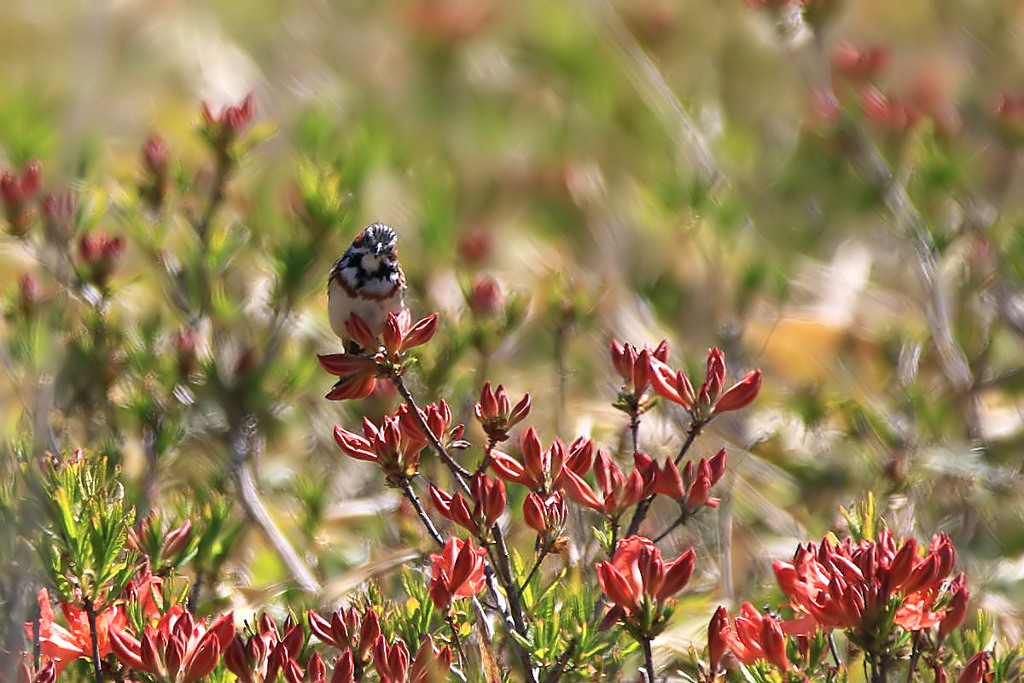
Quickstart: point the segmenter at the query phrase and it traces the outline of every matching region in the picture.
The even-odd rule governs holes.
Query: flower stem
[[[459,484],[465,491],[469,492],[470,488],[466,478],[472,475],[469,471],[462,467],[454,460],[428,426],[414,398],[406,385],[402,376],[396,372],[391,378],[396,388],[407,404],[414,419],[426,435],[431,446],[442,460],[453,473]]]
[[[420,501],[408,480],[403,480],[402,490],[405,496],[411,503],[417,514],[430,535],[440,548],[444,546],[444,540],[426,513]]]
[[[639,642],[644,652],[646,675],[648,683],[654,683],[655,670],[653,663],[653,656],[651,646],[651,639],[646,636],[639,638]]]
[[[635,454],[639,451],[639,435],[640,417],[638,412],[635,408],[630,415],[629,426],[632,444],[632,449]]]
[[[655,543],[659,542],[666,537],[677,528],[686,522],[690,515],[684,510],[676,520],[658,536],[653,539]]]
[[[544,544],[533,566],[525,579],[522,583],[518,591],[521,596],[539,569],[543,561],[551,550],[553,543]]]
[[[625,536],[627,538],[637,533],[649,510],[657,494],[653,494],[640,501],[634,513]],[[700,433],[706,422],[697,421],[693,421],[690,426],[687,432],[687,436],[674,462],[677,467],[689,450],[696,438]]]
[[[90,629],[91,655],[96,683],[102,683],[103,678],[101,672],[95,609],[90,597],[85,597],[83,607],[86,613]]]

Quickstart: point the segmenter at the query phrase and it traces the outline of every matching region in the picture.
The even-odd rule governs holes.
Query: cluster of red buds
[[[523,485],[535,492],[546,495],[564,486],[565,472],[571,470],[580,477],[589,470],[593,459],[593,441],[588,439],[577,438],[567,450],[561,439],[556,438],[551,445],[545,449],[535,428],[531,426],[524,434],[521,443],[522,461],[496,449],[491,452],[491,467],[505,480]]]
[[[408,309],[403,309],[397,313],[389,313],[380,336],[357,314],[353,312],[346,323],[346,328],[351,338],[364,350],[365,354],[339,354],[319,355],[318,360],[325,371],[340,378],[326,396],[330,400],[361,399],[370,395],[376,387],[376,380],[380,377],[394,378],[405,370],[404,353],[410,349],[428,342],[437,330],[437,313],[433,314],[413,323]]]
[[[104,287],[108,281],[116,264],[123,252],[125,245],[124,241],[120,236],[112,237],[104,231],[93,234],[83,234],[79,241],[78,249],[84,270],[83,278],[100,287]]]
[[[210,143],[218,150],[225,153],[238,136],[250,123],[255,113],[255,97],[250,93],[239,104],[226,106],[218,113],[214,113],[209,103],[203,102],[201,108],[203,120],[203,129]]]
[[[612,364],[622,383],[618,396],[613,406],[634,418],[649,409],[651,405],[645,392],[651,384],[652,376],[652,360],[662,363],[667,362],[669,350],[668,342],[664,340],[653,349],[647,344],[641,349],[630,343],[622,344],[613,339],[610,344],[610,352]]]
[[[566,494],[577,503],[596,510],[609,518],[616,519],[625,510],[634,505],[650,493],[650,485],[645,480],[640,467],[635,466],[627,478],[605,449],[601,448],[597,452],[593,467],[594,476],[599,490],[595,491],[584,479],[571,468],[563,468],[561,482]]]
[[[709,459],[701,458],[695,468],[693,461],[687,461],[681,474],[678,467],[669,457],[660,468],[656,461],[650,461],[644,472],[651,472],[646,477],[653,482],[652,492],[665,495],[679,503],[688,513],[692,514],[704,506],[716,508],[720,500],[709,495],[712,487],[720,480],[726,470],[727,460],[727,452],[723,447]],[[646,454],[639,454],[639,457],[647,458]]]
[[[664,562],[660,551],[649,538],[639,536],[631,536],[620,541],[610,562],[598,562],[596,566],[599,584],[612,605],[604,619],[603,626],[607,627],[620,620],[646,637],[653,637],[663,629],[669,616],[664,604],[687,585],[694,569],[695,555],[692,547],[672,562]]]
[[[653,357],[650,363],[650,381],[655,391],[662,397],[683,407],[689,411],[695,424],[703,424],[719,414],[743,409],[752,403],[760,391],[762,378],[760,369],[752,370],[728,389],[724,389],[727,371],[724,353],[715,346],[708,353],[705,380],[696,393],[691,382],[683,371],[673,371],[661,358]]]
[[[397,638],[390,645],[382,635],[377,639],[373,652],[375,668],[382,683],[442,683],[446,680],[452,661],[452,651],[447,645],[438,650],[434,646],[433,639],[428,635],[423,639],[417,652],[410,665],[410,656],[408,648],[402,638]]]
[[[346,609],[333,611],[329,621],[314,611],[309,612],[308,621],[311,632],[322,642],[339,650],[342,654],[335,668],[335,676],[339,669],[351,668],[355,671],[361,671],[369,661],[371,650],[381,634],[380,622],[376,610],[370,609],[361,617],[353,606]]]
[[[749,665],[759,660],[767,661],[785,673],[791,666],[786,653],[786,640],[782,624],[770,615],[761,615],[751,603],[746,602],[741,606],[739,614],[731,626],[726,608],[719,606],[710,622],[708,632],[708,649],[712,679],[719,670],[727,647],[741,663]]]
[[[865,119],[882,129],[897,133],[904,133],[915,125],[920,117],[920,112],[907,101],[899,97],[885,94],[876,88],[868,87],[860,92],[860,107]]]
[[[448,611],[454,599],[472,597],[484,586],[486,580],[484,572],[486,549],[474,547],[471,538],[464,540],[453,537],[448,540],[440,554],[431,554],[431,581],[428,593],[436,607],[443,612]]]
[[[845,41],[840,41],[833,49],[831,53],[831,63],[836,72],[852,81],[869,81],[876,77],[885,67],[891,59],[891,52],[886,46],[879,46],[863,49]]]
[[[465,425],[461,424],[451,426],[452,416],[450,407],[446,400],[442,399],[429,405],[419,412],[422,423],[413,416],[412,409],[404,404],[398,408],[397,413],[403,429],[407,430],[413,439],[428,442],[435,440],[442,444],[446,449],[463,450],[470,446],[469,442],[463,439],[465,431]],[[422,429],[424,424],[428,430]]]
[[[470,487],[472,509],[460,491],[451,495],[431,483],[429,490],[431,501],[439,514],[466,529],[483,542],[489,540],[490,530],[504,512],[506,504],[506,494],[504,484],[500,479],[492,479],[481,471],[473,477]]]
[[[524,500],[522,509],[525,521],[532,528],[547,539],[557,538],[565,524],[568,514],[568,509],[562,494],[557,491],[546,496],[535,493],[528,494]]]
[[[194,683],[212,672],[235,635],[234,615],[229,613],[217,619],[207,628],[204,624],[196,622],[190,614],[176,604],[167,611],[155,626],[147,624],[139,640],[121,628],[112,626],[109,631],[110,647],[115,657],[123,664],[131,668],[156,675],[162,680],[178,683]]]
[[[528,393],[513,406],[508,394],[503,385],[499,385],[496,390],[492,390],[491,383],[486,381],[482,389],[479,401],[474,405],[474,415],[491,442],[498,443],[508,439],[508,431],[527,417],[531,408],[531,401]]]
[[[827,538],[817,545],[807,544],[798,547],[791,563],[776,561],[773,566],[778,583],[799,616],[796,621],[785,624],[788,633],[807,634],[817,629],[848,628],[853,638],[868,637],[890,614],[896,624],[909,631],[920,631],[939,625],[940,639],[960,626],[966,615],[968,592],[963,574],[948,580],[956,562],[955,549],[946,534],[936,535],[922,557],[914,539],[907,539],[899,547],[890,531],[882,530],[875,542],[864,540],[855,544],[850,538],[838,545]]]
[[[140,196],[154,209],[158,208],[163,204],[170,187],[170,177],[168,173],[168,150],[165,142],[159,135],[153,134],[145,142],[142,149],[142,159],[146,175],[139,189]]]
[[[233,632],[230,641],[224,651],[224,665],[241,681],[248,683],[277,681],[280,674],[289,683],[298,683],[303,680],[303,670],[296,660],[302,649],[305,638],[302,627],[289,617],[283,625],[283,637],[272,619],[265,613],[258,619],[256,632],[245,639]],[[318,667],[322,678],[323,663],[318,656],[309,661],[309,671],[312,675]]]
[[[385,415],[380,428],[364,416],[363,423],[363,434],[359,435],[336,425],[334,429],[334,439],[343,452],[353,458],[378,464],[382,469],[388,484],[395,487],[401,487],[419,472],[419,459],[421,451],[426,447],[427,441],[420,430],[409,429],[410,420],[401,420],[400,414]]]
[[[31,203],[40,190],[42,180],[41,175],[42,167],[39,161],[34,160],[29,162],[19,175],[5,170],[0,176],[0,197],[3,201],[5,215],[12,233],[17,236],[22,236],[27,233],[32,214],[30,209]]]

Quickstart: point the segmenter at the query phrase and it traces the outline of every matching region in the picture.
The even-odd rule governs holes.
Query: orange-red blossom
[[[708,637],[708,649],[712,675],[719,670],[726,648],[732,651],[740,662],[748,665],[760,660],[765,660],[785,672],[791,667],[787,658],[784,632],[781,623],[769,615],[761,615],[751,603],[746,602],[741,606],[739,614],[730,626],[726,608],[719,606],[709,624]]]
[[[567,451],[564,443],[558,438],[545,450],[535,428],[530,427],[523,436],[521,444],[522,462],[498,449],[491,452],[491,466],[499,476],[508,481],[523,485],[538,493],[547,494],[563,487],[564,473],[570,470],[577,475],[581,475],[590,469],[593,457],[593,443],[590,439],[577,438]]]
[[[438,320],[436,313],[421,319],[413,325],[409,309],[403,309],[398,312],[389,314],[379,335],[356,313],[352,313],[346,323],[346,328],[350,337],[370,355],[344,353],[338,354],[319,355],[318,360],[325,371],[340,378],[325,397],[331,400],[358,399],[368,397],[375,390],[377,377],[387,370],[387,365],[395,366],[400,364],[402,355],[405,351],[428,342],[436,332]]]
[[[374,665],[382,683],[441,683],[446,680],[452,661],[451,649],[446,645],[439,650],[435,649],[431,636],[426,635],[410,665],[410,656],[408,648],[401,638],[397,638],[390,645],[384,636],[378,637],[373,650]]]
[[[486,536],[488,531],[497,521],[504,512],[506,503],[506,494],[504,484],[500,479],[492,479],[482,472],[475,475],[471,483],[472,508],[460,492],[451,495],[431,483],[429,490],[431,501],[441,515],[467,529],[476,537]]]
[[[408,420],[401,420],[401,412],[392,415],[386,415],[379,427],[364,416],[362,436],[336,425],[334,429],[334,439],[343,452],[356,459],[377,463],[381,466],[392,485],[397,485],[400,479],[415,476],[419,467],[419,455],[426,446],[427,442],[419,429],[410,429]]]
[[[118,626],[111,626],[109,633],[111,650],[117,659],[124,665],[137,670],[151,673],[173,683],[192,683],[210,674],[235,635],[233,611],[215,620],[208,628],[202,623],[197,623],[189,613],[176,605],[169,610],[155,626],[146,625],[140,641]]]
[[[483,386],[479,400],[474,407],[474,415],[489,438],[495,443],[507,440],[509,430],[528,416],[531,408],[531,401],[528,393],[513,406],[506,390],[503,385],[499,385],[496,389],[492,389],[491,383],[487,382]]]
[[[944,636],[960,625],[966,613],[967,587],[962,574],[946,584],[956,562],[955,549],[946,534],[936,535],[922,556],[914,539],[907,539],[898,547],[891,532],[882,529],[876,542],[864,540],[856,544],[850,538],[838,546],[826,538],[820,545],[809,544],[798,546],[791,563],[776,561],[773,566],[779,586],[790,600],[793,608],[800,616],[796,621],[784,624],[788,633],[805,634],[819,627],[824,629],[839,628],[870,632],[883,612],[893,606],[889,600],[897,600],[895,623],[908,631],[919,631],[939,625]],[[948,594],[952,598],[941,607],[938,599]]]
[[[473,547],[472,539],[464,540],[452,537],[448,540],[441,553],[431,555],[431,583],[429,589],[429,594],[436,607],[445,613],[455,598],[473,597],[484,585],[486,581],[484,571],[486,549]]]
[[[678,404],[690,411],[694,419],[704,422],[721,413],[743,409],[751,404],[760,391],[762,378],[760,369],[752,370],[738,382],[723,391],[727,372],[724,353],[716,347],[709,350],[706,368],[705,381],[697,391],[683,371],[675,371],[662,359],[651,357],[649,371],[651,384],[657,394],[668,400]]]
[[[613,517],[635,504],[649,493],[641,469],[635,466],[627,477],[611,458],[604,448],[598,449],[593,469],[598,488],[597,492],[578,474],[570,468],[563,468],[561,483],[567,495],[579,504],[595,509],[607,516]]]
[[[67,629],[54,621],[54,612],[50,603],[47,589],[43,588],[38,592],[39,624],[39,640],[40,652],[43,662],[53,662],[57,677],[69,663],[76,659],[91,659],[92,635],[86,611],[66,602],[59,603],[68,625]],[[96,614],[96,637],[99,655],[102,658],[112,653],[108,633],[110,629],[123,627],[127,622],[127,617],[122,607],[118,605],[109,607]],[[32,641],[32,625],[27,623],[25,627],[28,640]]]
[[[695,559],[694,550],[690,548],[675,560],[667,563],[663,561],[660,551],[649,538],[638,536],[631,536],[620,541],[610,562],[600,562],[596,565],[599,584],[613,606],[605,621],[615,617],[628,618],[640,609],[644,602],[650,600],[659,605],[673,596],[686,586],[692,575]]]

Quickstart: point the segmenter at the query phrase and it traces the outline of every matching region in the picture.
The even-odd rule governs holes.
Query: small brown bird
[[[360,350],[347,331],[346,324],[353,312],[359,315],[375,334],[380,334],[389,313],[394,313],[403,308],[406,283],[404,274],[398,262],[397,235],[392,228],[381,223],[373,223],[357,235],[348,249],[332,268],[328,282],[328,312],[332,330],[345,342],[347,352]]]

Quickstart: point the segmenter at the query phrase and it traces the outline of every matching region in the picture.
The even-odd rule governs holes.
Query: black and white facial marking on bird
[[[354,311],[377,333],[381,331],[388,314],[400,310],[403,306],[406,286],[404,274],[398,262],[396,233],[392,228],[381,223],[373,223],[357,235],[350,246],[333,267],[328,282],[328,309],[330,322],[333,330],[342,340],[350,340],[345,324]]]

